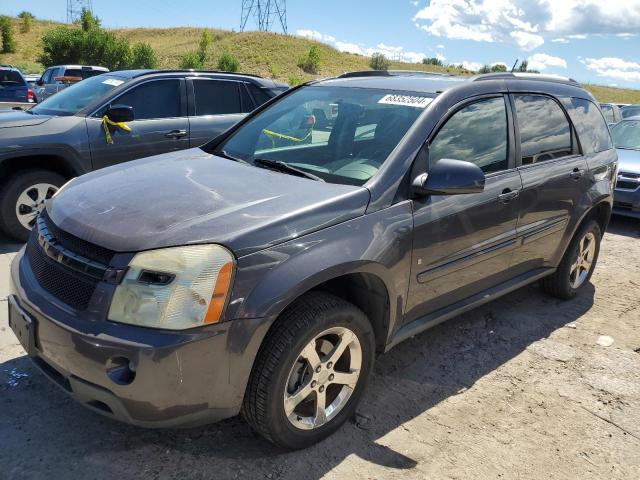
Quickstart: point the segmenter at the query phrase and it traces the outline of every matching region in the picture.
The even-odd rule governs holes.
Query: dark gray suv
[[[0,229],[16,239],[25,240],[45,202],[69,179],[87,172],[133,159],[199,146],[207,142],[228,128],[250,111],[288,88],[285,84],[250,75],[215,72],[152,70],[132,70],[113,72],[90,77],[48,98],[30,110],[0,113]],[[126,122],[128,130],[104,122],[105,115],[115,122]]]
[[[72,180],[47,204],[25,248],[16,257],[11,267],[10,325],[35,363],[66,392],[87,407],[113,418],[143,426],[195,425],[241,414],[256,430],[274,443],[289,448],[303,448],[331,434],[353,413],[370,376],[375,355],[436,324],[537,280],[547,292],[560,298],[572,299],[591,278],[611,211],[617,161],[606,122],[592,96],[572,81],[540,76],[486,75],[473,78],[375,72],[350,74],[297,87],[262,106],[221,137],[200,148],[158,156],[108,168]],[[335,111],[332,121],[318,121],[317,111]]]

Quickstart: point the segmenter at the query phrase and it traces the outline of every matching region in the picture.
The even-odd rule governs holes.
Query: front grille
[[[93,244],[77,237],[61,229],[50,219],[46,210],[42,214],[42,215],[48,230],[61,246],[77,254],[89,259],[108,265],[111,261],[114,255],[113,251]]]
[[[633,209],[633,205],[630,203],[626,202],[614,201],[614,208],[622,209],[627,210],[631,210]]]
[[[39,232],[36,226],[29,238],[26,249],[26,256],[32,271],[39,285],[46,291],[74,309],[81,311],[86,309],[93,294],[100,280],[70,269],[50,258],[44,251],[38,241]]]
[[[640,174],[624,172],[619,172],[618,179],[616,184],[616,188],[630,190],[634,190],[640,187]]]

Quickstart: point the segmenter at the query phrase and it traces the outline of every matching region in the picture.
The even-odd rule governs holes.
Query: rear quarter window
[[[603,115],[595,104],[589,100],[578,98],[572,98],[571,103],[573,108],[569,108],[569,114],[576,129],[581,146],[584,154],[596,153],[612,148],[612,141],[607,124]]]

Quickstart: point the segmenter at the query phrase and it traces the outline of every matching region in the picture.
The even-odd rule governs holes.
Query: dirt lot
[[[374,377],[358,416],[335,436],[304,452],[282,452],[256,436],[240,418],[195,430],[149,431],[113,422],[76,405],[32,367],[6,325],[6,302],[0,303],[0,478],[128,479],[133,478],[190,479],[194,478],[311,479],[321,478],[484,479],[639,479],[640,473],[640,222],[616,218],[606,235],[597,271],[583,296],[565,303],[545,296],[532,285],[405,342],[377,362]],[[0,242],[0,298],[5,297],[8,261],[17,247]]]

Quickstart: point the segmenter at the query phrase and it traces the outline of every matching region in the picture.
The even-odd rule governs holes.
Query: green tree
[[[478,71],[477,73],[482,74],[490,73],[492,71],[490,66],[488,65],[483,65]]]
[[[439,59],[436,57],[430,57],[428,58],[423,58],[422,63],[423,64],[427,65],[444,66],[443,62]]]
[[[7,16],[0,16],[0,37],[2,41],[2,46],[1,53],[15,53],[16,49],[16,43],[14,38],[11,18]]]
[[[370,62],[370,67],[374,70],[388,70],[390,67],[390,63],[384,54],[377,52],[372,55]]]
[[[150,45],[142,42],[138,42],[133,47],[131,51],[131,61],[130,68],[137,68],[154,69],[158,68],[158,61],[154,51]]]
[[[517,69],[517,71],[522,72],[527,72],[528,70],[528,62],[527,60],[523,60]]]
[[[502,64],[496,64],[491,67],[491,72],[506,72],[507,70],[507,69],[506,65]]]
[[[209,30],[204,29],[202,33],[201,38],[199,43],[198,54],[199,59],[202,66],[205,64],[208,52],[209,47],[212,42],[212,36]]]
[[[93,15],[91,11],[87,9],[83,8],[81,14],[80,19],[80,23],[83,30],[87,32],[91,30],[100,28],[101,23],[98,17]]]
[[[180,69],[202,69],[203,67],[199,54],[194,52],[190,52],[182,56],[180,63]]]
[[[316,74],[319,72],[321,61],[320,49],[314,45],[310,49],[306,56],[305,56],[299,60],[298,65],[304,72],[311,74]]]
[[[22,20],[21,27],[21,33],[28,33],[31,29],[33,22],[35,18],[33,14],[27,11],[23,11],[17,15]]]
[[[222,71],[231,72],[236,72],[239,70],[240,66],[239,60],[232,54],[225,50],[220,57],[217,64],[217,69]]]

